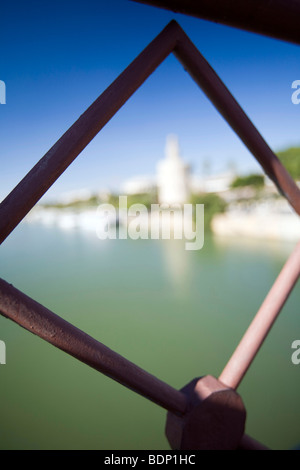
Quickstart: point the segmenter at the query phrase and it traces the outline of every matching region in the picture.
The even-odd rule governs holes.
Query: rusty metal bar
[[[12,320],[27,330],[79,360],[160,406],[170,411],[180,414],[184,413],[186,408],[186,399],[185,395],[137,366],[55,314],[5,281],[0,278],[0,314]]]
[[[2,243],[42,196],[77,156],[146,79],[168,55],[172,51],[184,66],[256,158],[284,196],[288,199],[294,209],[300,214],[300,191],[295,183],[276,156],[269,147],[221,80],[175,21],[171,21],[166,27],[88,109],[84,113],[22,180],[0,205],[0,243]]]
[[[205,93],[209,99],[258,161],[266,173],[274,183],[278,189],[288,200],[297,213],[300,215],[300,191],[296,184],[285,168],[277,157],[267,144],[230,92],[215,72],[181,28],[181,32],[174,53],[195,81]]]
[[[123,105],[130,97],[169,54],[174,49],[178,27],[177,23],[172,21],[143,51],[103,93],[81,116],[32,169],[6,198],[0,205],[0,243],[2,243],[6,238],[70,164]]]
[[[257,159],[278,188],[287,198],[296,211],[300,214],[300,192],[293,180],[240,107],[223,83],[176,22],[172,21],[73,125],[25,177],[0,205],[0,244],[9,234],[42,196],[92,139],[157,67],[172,51]],[[185,395],[151,375],[64,320],[5,281],[0,279],[0,313],[51,344],[166,409],[177,414],[184,414],[187,408],[187,400]],[[286,264],[265,301],[234,354],[218,380],[233,388],[238,386],[279,313],[300,274],[300,243]],[[245,435],[241,443],[241,448],[258,444]]]
[[[236,389],[239,385],[263,343],[266,337],[278,316],[288,298],[300,275],[300,242],[299,242],[282,269],[280,273],[256,315],[232,356],[222,372],[219,378],[221,382],[230,387]]]
[[[187,410],[188,404],[186,395],[167,384],[145,371],[66,321],[17,289],[4,280],[0,278],[0,314],[16,323],[37,336],[73,357],[107,376],[126,387],[148,399],[167,410],[182,416]],[[244,435],[240,444],[241,449],[248,448],[251,444],[251,449],[264,447],[248,436]]]
[[[300,25],[300,4],[299,0],[197,0],[133,0],[133,1],[161,8],[215,22],[278,39],[294,43],[300,44],[299,23]]]
[[[2,279],[0,279],[0,314],[16,323],[20,326],[85,364],[100,372],[126,387],[148,399],[167,410],[182,416],[187,411],[188,403],[186,395],[160,380],[137,366],[49,310]],[[260,449],[265,447],[245,434],[239,446],[240,449]]]
[[[245,433],[240,442],[238,450],[270,450],[268,447],[256,440],[246,434]]]

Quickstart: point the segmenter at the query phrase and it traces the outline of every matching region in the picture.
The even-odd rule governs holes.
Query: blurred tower
[[[158,198],[160,203],[173,204],[178,204],[182,205],[188,202],[190,194],[189,182],[190,174],[190,167],[184,163],[180,155],[178,139],[176,135],[169,135],[167,138],[165,150],[165,159],[158,162],[157,169]]]

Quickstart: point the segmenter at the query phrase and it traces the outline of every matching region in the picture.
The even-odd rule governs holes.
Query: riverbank
[[[229,203],[224,213],[216,213],[212,218],[210,225],[212,233],[219,236],[233,237],[242,236],[258,239],[265,239],[295,241],[300,240],[300,219],[283,198],[268,198],[249,201],[234,201]],[[65,230],[72,230],[76,229],[92,231],[96,232],[104,228],[107,223],[124,225],[124,221],[116,212],[104,218],[99,215],[98,206],[84,207],[70,207],[62,208],[37,206],[25,217],[25,222],[34,223],[40,223],[47,226],[56,226]],[[138,214],[139,222],[143,231],[151,226],[152,222],[157,219],[157,213]],[[173,231],[179,226],[183,226],[183,220],[180,212],[169,219]],[[209,216],[204,203],[204,219]]]
[[[276,200],[264,200],[253,203],[240,203],[230,205],[225,213],[215,215],[212,221],[212,230],[216,235],[227,236],[244,236],[259,239],[298,241],[300,238],[300,218],[290,207],[284,199],[280,198]]]

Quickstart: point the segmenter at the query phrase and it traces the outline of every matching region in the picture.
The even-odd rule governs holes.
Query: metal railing
[[[229,26],[290,42],[300,44],[299,26],[300,6],[300,0],[204,0],[133,0],[133,1],[169,10],[173,12],[180,13],[215,22]]]
[[[259,162],[269,177],[298,214],[300,214],[300,192],[296,184],[218,76],[186,35],[177,22],[171,21],[166,27],[83,114],[32,169],[0,205],[0,242],[2,243],[68,166],[147,78],[170,53],[174,54]],[[184,417],[190,410],[191,404],[186,394],[173,388],[140,368],[61,318],[5,281],[0,279],[0,313],[60,349],[169,411],[179,417]],[[281,310],[300,274],[300,242],[284,267],[238,347],[219,377],[219,384],[233,389],[237,388]],[[265,447],[243,434],[239,443],[240,448],[263,448]]]

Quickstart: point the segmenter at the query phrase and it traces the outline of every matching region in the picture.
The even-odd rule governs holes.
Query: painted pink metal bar
[[[0,205],[0,243],[2,243],[5,239],[65,170],[96,135],[116,113],[131,96],[144,82],[175,47],[178,28],[177,22],[171,22],[164,29],[123,72],[81,116],[32,169],[5,199]]]
[[[5,281],[0,278],[0,314],[12,320],[27,330],[79,360],[123,385],[168,410],[181,414],[185,412],[186,406],[186,399],[185,395],[137,366],[55,314]]]
[[[219,111],[260,163],[264,169],[298,214],[300,214],[300,190],[226,87],[176,22],[172,21],[149,45],[115,81],[85,112],[25,177],[0,205],[0,244],[5,239],[42,196],[92,139],[167,56],[172,51]],[[0,279],[0,313],[57,347],[115,380],[169,410],[182,415],[187,407],[187,399],[183,394],[146,372],[45,308],[4,281]],[[219,380],[229,387],[236,388],[239,384],[273,324],[300,274],[300,243],[283,269],[258,313],[235,352],[222,373]],[[240,446],[255,445],[247,435]]]
[[[300,276],[300,242],[299,242],[287,261],[268,294],[256,315],[221,374],[219,380],[226,385],[234,389],[238,387],[260,348],[288,298],[292,290]]]

